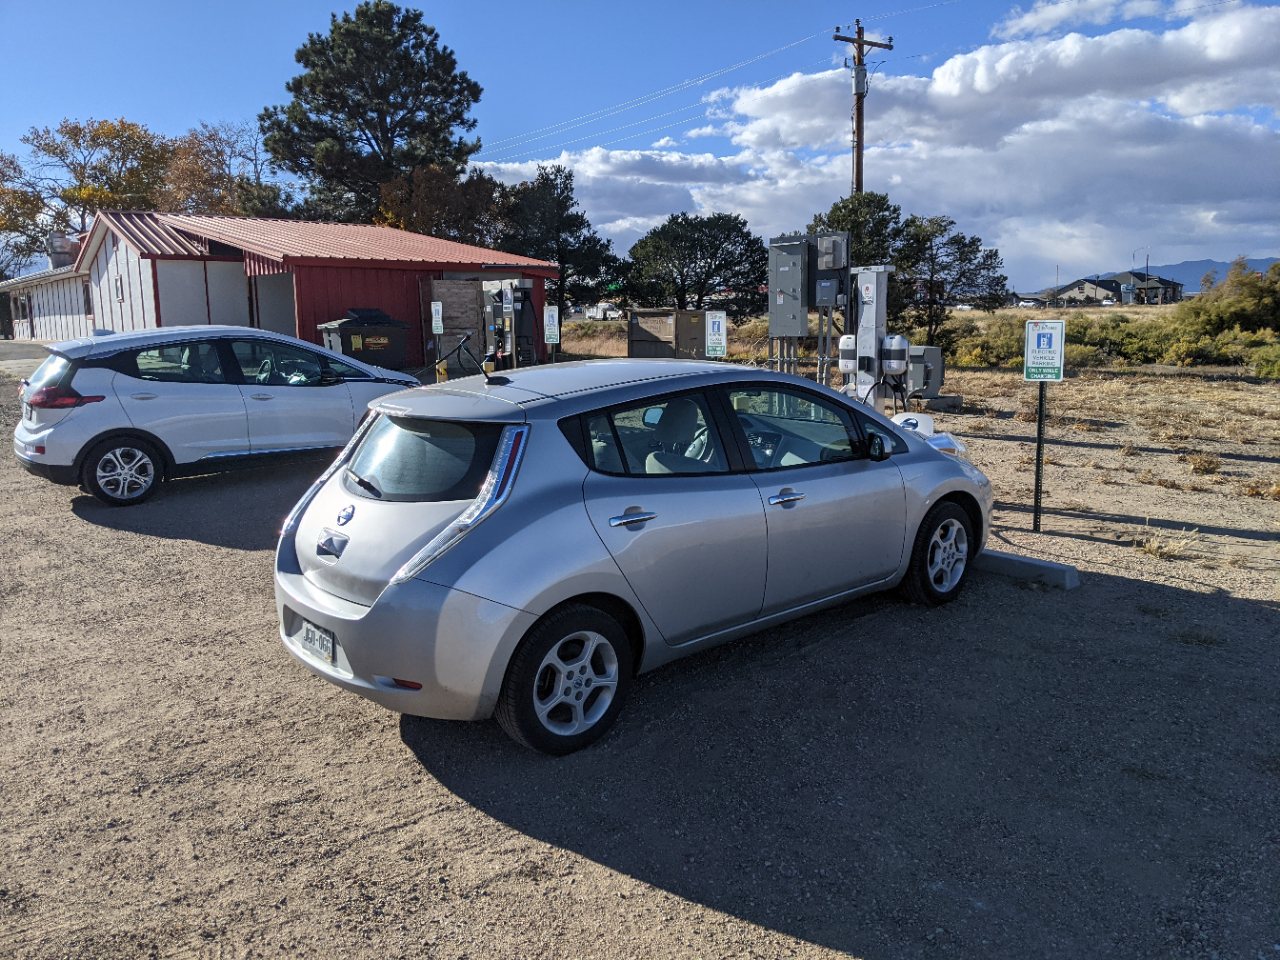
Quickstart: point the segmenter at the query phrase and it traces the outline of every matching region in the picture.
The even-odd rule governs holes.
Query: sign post
[[[1039,383],[1034,498],[1033,532],[1041,532],[1043,457],[1044,435],[1046,415],[1046,382],[1060,382],[1063,378],[1065,335],[1065,321],[1027,321],[1025,331],[1024,354],[1024,381]]]
[[[706,311],[706,354],[708,358],[722,358],[727,357],[727,313],[723,311]]]
[[[544,305],[544,342],[551,347],[551,363],[555,362],[556,347],[560,342],[560,331],[558,305]]]

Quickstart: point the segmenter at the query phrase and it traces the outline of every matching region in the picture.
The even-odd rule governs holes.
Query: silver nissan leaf
[[[282,641],[299,663],[328,681],[401,713],[454,720],[496,719],[517,742],[551,754],[567,754],[600,738],[621,711],[632,677],[679,657],[875,591],[899,586],[910,599],[935,606],[955,598],[986,538],[993,499],[991,485],[979,469],[841,394],[797,377],[723,363],[649,360],[602,360],[528,368],[488,379],[479,376],[387,395],[374,403],[360,431],[286,518],[277,552],[275,582]]]

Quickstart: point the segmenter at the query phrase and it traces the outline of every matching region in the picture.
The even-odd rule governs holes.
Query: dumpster
[[[394,319],[380,309],[354,308],[349,310],[345,318],[316,325],[325,348],[378,366],[399,370],[407,366],[407,340],[410,324]]]

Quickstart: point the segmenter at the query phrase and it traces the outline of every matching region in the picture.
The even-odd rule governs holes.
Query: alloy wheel
[[[618,656],[612,644],[603,636],[592,631],[579,631],[569,635],[554,645],[544,658],[535,676],[533,695],[536,716],[547,730],[559,736],[571,736],[579,734],[590,728],[605,715],[616,694],[619,676]]]
[[[956,519],[948,518],[941,523],[934,532],[929,544],[927,566],[928,577],[934,588],[940,593],[948,593],[961,581],[967,561],[968,549],[967,534],[962,524]]]
[[[99,459],[95,471],[96,483],[107,495],[118,500],[130,500],[138,498],[147,492],[155,481],[155,467],[149,455],[136,447],[122,446],[110,450]]]

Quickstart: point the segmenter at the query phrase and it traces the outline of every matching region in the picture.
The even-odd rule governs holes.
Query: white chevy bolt
[[[290,337],[238,326],[188,326],[86,337],[48,346],[49,358],[21,385],[22,415],[14,435],[14,453],[28,471],[58,483],[82,486],[105,504],[138,504],[152,495],[163,480],[177,476],[216,472],[275,459],[319,455],[340,449],[349,441],[372,400],[419,383],[409,375],[366,364]]]

